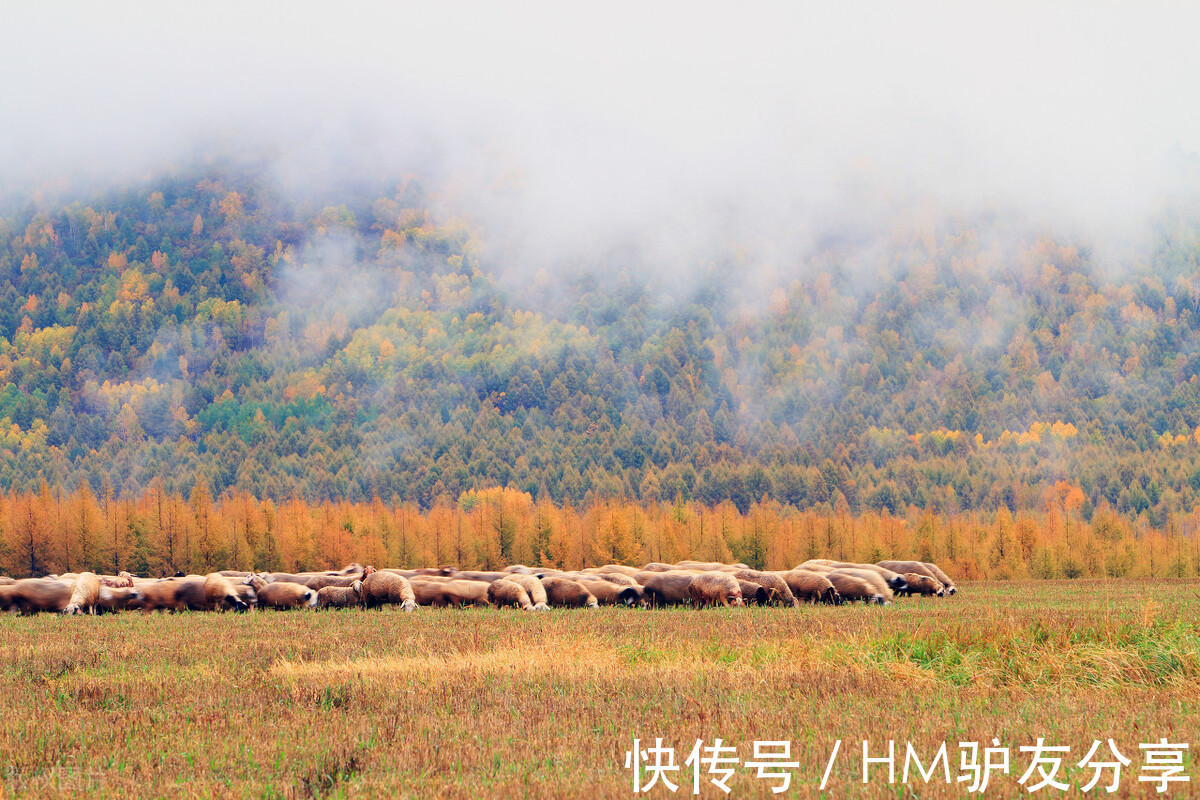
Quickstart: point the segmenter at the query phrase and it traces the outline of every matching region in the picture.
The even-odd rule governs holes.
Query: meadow
[[[928,783],[913,772],[907,786],[887,783],[887,765],[873,766],[869,785],[862,785],[862,740],[879,756],[896,740],[896,782],[910,741],[925,767],[945,741],[952,781],[961,775],[959,742],[1011,748],[1009,774],[993,774],[985,796],[1011,797],[1029,794],[1018,782],[1030,759],[1018,749],[1044,736],[1047,744],[1071,746],[1057,777],[1073,787],[1053,796],[1077,796],[1093,771],[1077,767],[1094,740],[1112,739],[1131,764],[1121,776],[1120,796],[1157,796],[1155,784],[1136,781],[1144,760],[1140,742],[1190,742],[1183,764],[1193,783],[1171,785],[1167,796],[1194,796],[1200,789],[1193,750],[1200,746],[1200,581],[1128,579],[1115,581],[967,582],[955,598],[903,599],[892,606],[564,611],[528,613],[490,609],[206,614],[0,617],[0,795],[37,797],[633,797],[633,772],[624,765],[634,738],[675,747],[677,793],[655,786],[646,797],[691,796],[693,777],[684,763],[696,739],[735,745],[739,761],[751,760],[754,740],[788,740],[797,766],[786,794],[739,764],[728,783],[732,797],[966,797],[968,782],[946,783],[940,769]],[[838,739],[843,742],[822,792],[822,774]],[[700,796],[726,797],[702,774]]]

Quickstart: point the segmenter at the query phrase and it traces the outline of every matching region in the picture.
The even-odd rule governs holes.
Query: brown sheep
[[[350,586],[323,586],[317,592],[317,608],[328,608],[333,607],[342,608],[362,605],[362,582],[356,579]]]
[[[533,605],[527,591],[518,583],[505,579],[501,579],[490,582],[487,592],[488,601],[499,607],[514,606],[527,611],[533,609]]]
[[[820,602],[840,605],[841,599],[833,585],[825,575],[804,569],[775,572],[787,585],[797,600],[812,603]]]
[[[567,578],[551,577],[543,581],[544,588],[550,605],[557,607],[585,607],[594,608],[598,607],[598,601],[594,594],[581,582]]]
[[[930,562],[910,561],[879,561],[878,566],[900,573],[911,572],[921,575],[925,575],[938,581],[944,585],[946,593],[951,595],[956,594],[957,590],[952,581],[940,568]]]
[[[317,602],[317,592],[301,584],[288,581],[282,581],[271,583],[265,582],[259,575],[245,579],[245,583],[253,587],[256,594],[258,606],[282,610],[305,607],[315,607]]]
[[[737,570],[731,574],[740,580],[759,584],[767,590],[769,603],[778,603],[791,607],[799,604],[785,581],[773,573],[753,570]]]
[[[767,589],[760,584],[742,579],[735,578],[741,591],[744,603],[765,606],[770,603],[770,595]]]
[[[534,610],[549,610],[547,594],[541,580],[532,575],[520,573],[510,573],[506,579],[517,583],[525,588],[534,606]]]
[[[11,584],[0,585],[0,610],[15,609],[26,616],[37,612],[60,612],[70,603],[73,592],[73,586],[53,578],[20,579]]]
[[[97,606],[99,613],[117,612],[132,607],[137,599],[137,591],[132,587],[109,587],[101,584],[99,595],[99,601]]]
[[[582,579],[578,581],[593,594],[600,605],[623,605],[631,607],[645,605],[645,589],[637,584],[621,584],[601,579],[599,575],[589,579]]]
[[[689,593],[694,604],[700,607],[709,605],[738,606],[744,605],[742,592],[736,578],[725,572],[713,571],[696,575],[690,583],[688,589]]]
[[[645,572],[665,572],[681,569],[675,565],[659,562],[652,562],[645,565],[641,570]]]
[[[101,583],[97,575],[91,572],[80,573],[74,583],[70,602],[63,609],[64,614],[70,615],[86,613],[94,616],[99,600]]]
[[[358,580],[362,580],[362,575],[339,576],[319,575],[311,577],[306,580],[304,585],[317,591],[325,587],[348,587]]]
[[[940,569],[937,565],[931,562],[921,562],[929,571],[933,573],[933,577],[944,585],[947,593],[952,595],[957,593],[957,589],[953,582],[945,572]]]
[[[842,571],[834,570],[826,575],[840,596],[847,601],[860,600],[867,603],[885,604],[885,598],[872,583],[865,579]]]
[[[493,583],[434,576],[424,576],[413,581],[414,591],[418,593],[418,601],[422,604],[436,607],[449,606],[459,607],[466,606],[490,606],[489,590]],[[419,591],[417,586],[418,582],[422,584]]]
[[[488,590],[492,584],[481,581],[458,580],[436,576],[423,576],[410,580],[418,605],[440,607],[452,606],[457,607],[468,605],[489,606]]]
[[[889,587],[895,591],[899,591],[905,588],[905,580],[901,574],[875,564],[850,562],[838,562],[833,565],[834,568],[840,568],[864,570],[875,572],[879,574],[885,581]]]
[[[893,590],[889,586],[887,581],[879,573],[869,570],[848,567],[846,568],[837,568],[831,572],[850,574],[865,580],[873,586],[878,593],[884,597],[885,603],[891,602],[894,596]]]
[[[204,585],[204,605],[206,610],[219,610],[232,609],[238,612],[246,612],[250,606],[244,602],[229,579],[217,573],[211,573],[205,576]]]
[[[380,609],[386,604],[399,605],[404,612],[412,612],[418,607],[411,583],[407,578],[387,572],[377,571],[367,575],[362,584],[362,594],[365,607]]]
[[[155,581],[139,581],[134,583],[137,594],[136,605],[148,614],[156,610],[163,610],[176,612],[190,609],[202,611],[205,607],[205,597],[204,590],[205,578],[201,576],[187,576],[183,578],[166,578]]]
[[[653,606],[667,606],[681,604],[691,604],[691,595],[689,591],[689,587],[694,577],[699,574],[680,570],[673,570],[666,572],[644,572],[637,578],[645,590],[649,603]]]
[[[935,595],[941,598],[946,592],[942,583],[928,576],[915,573],[903,573],[907,584],[905,590],[896,594],[905,595],[919,595],[926,596]]]

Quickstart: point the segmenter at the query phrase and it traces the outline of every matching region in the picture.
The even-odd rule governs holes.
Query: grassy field
[[[1136,782],[1143,759],[1137,744],[1167,739],[1200,746],[1200,581],[968,583],[955,598],[901,601],[892,607],[647,611],[616,609],[538,613],[486,610],[152,615],[0,617],[0,790],[14,796],[229,797],[633,797],[632,774],[624,764],[634,736],[675,746],[677,794],[655,787],[649,797],[691,796],[691,773],[682,763],[696,740],[724,739],[749,761],[754,740],[790,740],[797,768],[788,797],[966,797],[966,782],[947,786],[941,772],[928,784],[911,774],[909,787],[887,784],[886,767],[876,767],[866,788],[861,783],[862,740],[871,740],[872,756],[897,740],[897,781],[908,741],[926,763],[945,740],[952,779],[960,776],[958,741],[1011,747],[1009,775],[994,775],[987,796],[1010,797],[1028,794],[1017,782],[1030,760],[1017,749],[1042,735],[1048,745],[1069,745],[1066,779],[1076,787],[1092,776],[1077,766],[1094,739],[1112,738],[1132,763],[1122,776],[1120,796],[1157,796],[1153,785]],[[769,782],[739,766],[729,783],[733,797],[772,796]],[[1184,763],[1194,783],[1173,785],[1167,797],[1200,794],[1195,752]],[[817,788],[836,739],[843,741],[824,794]],[[701,797],[725,797],[702,775]],[[1045,788],[1037,796],[1079,795]]]

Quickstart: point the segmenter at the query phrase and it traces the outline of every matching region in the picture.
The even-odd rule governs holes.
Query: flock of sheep
[[[123,610],[195,611],[349,607],[381,608],[392,604],[410,612],[418,606],[510,606],[530,611],[556,607],[710,605],[798,605],[804,602],[837,604],[854,601],[887,604],[894,596],[955,594],[957,590],[950,578],[934,564],[915,561],[883,561],[873,565],[814,559],[786,571],[758,571],[743,564],[685,561],[676,564],[652,563],[639,568],[613,564],[571,572],[512,565],[501,571],[467,571],[449,567],[402,570],[351,565],[339,571],[297,573],[253,573],[228,570],[204,575],[180,575],[158,579],[140,578],[123,571],[114,577],[87,572],[18,580],[0,577],[0,611],[91,614]]]

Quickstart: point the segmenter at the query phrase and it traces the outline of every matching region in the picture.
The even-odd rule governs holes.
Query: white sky
[[[655,3],[651,2],[143,3],[0,2],[0,188],[61,173],[119,178],[189,151],[201,137],[272,144],[291,158],[286,168],[293,178],[329,180],[328,151],[356,149],[360,168],[412,167],[413,152],[435,143],[452,169],[493,188],[497,174],[516,175],[519,196],[506,195],[523,216],[557,215],[561,229],[627,226],[632,219],[685,217],[706,203],[730,202],[756,209],[813,204],[847,175],[953,200],[1003,199],[1100,226],[1151,212],[1175,176],[1172,152],[1200,152],[1200,2],[913,2]]]

